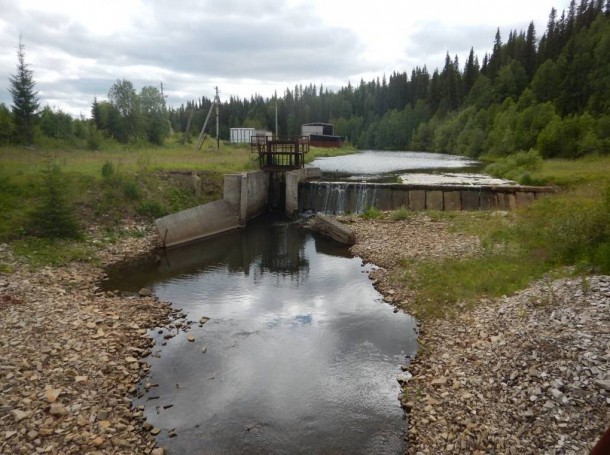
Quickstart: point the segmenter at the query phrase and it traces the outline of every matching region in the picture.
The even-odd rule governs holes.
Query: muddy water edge
[[[416,351],[415,321],[409,316],[395,311],[372,286],[367,274],[373,269],[348,253],[346,248],[327,239],[314,237],[294,223],[266,218],[252,223],[244,230],[168,251],[156,258],[110,268],[106,288],[131,293],[145,287],[182,309],[183,318],[151,332],[157,344],[150,359],[151,373],[140,385],[135,405],[143,407],[148,423],[154,427],[159,445],[174,453],[405,453],[407,424],[398,400],[400,367]]]

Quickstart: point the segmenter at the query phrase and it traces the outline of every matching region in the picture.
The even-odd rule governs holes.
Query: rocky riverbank
[[[0,453],[9,454],[49,453],[54,454],[163,454],[162,449],[155,449],[154,437],[144,429],[142,411],[132,408],[130,395],[147,368],[144,358],[150,351],[151,341],[147,335],[148,328],[164,324],[172,312],[169,304],[159,302],[152,296],[123,298],[110,292],[102,292],[97,286],[103,274],[102,266],[150,251],[155,245],[156,235],[142,226],[131,226],[132,230],[139,229],[142,235],[138,238],[132,236],[107,247],[94,230],[92,243],[97,244],[102,264],[75,263],[62,267],[33,269],[14,257],[8,245],[0,245],[0,261],[8,271],[0,275]]]
[[[596,276],[580,279],[544,280],[515,295],[482,302],[475,310],[464,311],[452,320],[426,320],[420,328],[420,352],[409,368],[414,377],[405,386],[401,401],[409,411],[410,453],[568,454],[585,453],[610,423],[610,277]],[[131,395],[147,367],[145,358],[152,347],[147,328],[169,323],[173,309],[151,296],[122,297],[97,288],[105,265],[148,252],[157,244],[156,236],[146,227],[128,226],[132,231],[141,230],[142,236],[127,238],[108,246],[93,230],[93,245],[97,243],[102,264],[75,263],[62,267],[35,270],[13,256],[9,246],[0,245],[0,262],[6,270],[0,277],[0,453],[103,454],[163,454],[163,449],[155,448],[154,430],[145,425],[141,410],[131,408]],[[460,257],[477,253],[480,247],[477,237],[450,232],[444,222],[419,214],[407,220],[396,222],[342,218],[356,231],[357,242],[351,251],[380,267],[372,277],[385,298],[408,312],[412,291],[395,280],[401,259]]]
[[[401,401],[409,413],[409,454],[465,453],[492,454],[585,454],[610,424],[610,276],[592,276],[584,278],[543,280],[514,295],[492,300],[483,300],[475,310],[464,310],[453,320],[425,320],[420,329],[420,351],[409,369],[413,377],[404,387]],[[477,238],[450,233],[443,221],[434,221],[422,214],[409,220],[397,222],[364,221],[357,218],[344,219],[356,233],[357,243],[351,251],[382,268],[373,277],[375,284],[388,300],[407,310],[412,291],[395,279],[398,265],[402,258],[424,258],[475,254],[479,246]]]

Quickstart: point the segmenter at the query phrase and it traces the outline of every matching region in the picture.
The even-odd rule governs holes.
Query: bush
[[[129,200],[134,201],[140,198],[140,193],[137,185],[135,181],[129,180],[125,180],[122,184],[123,192],[124,196]]]
[[[542,169],[543,159],[536,150],[532,149],[526,152],[524,150],[505,157],[485,167],[484,172],[495,177],[508,179],[516,181],[522,184],[527,184],[531,185],[536,183],[529,173]]]
[[[111,161],[106,161],[102,167],[101,172],[103,178],[105,179],[109,179],[114,173],[114,167]]]
[[[363,212],[362,217],[363,218],[367,220],[372,219],[377,219],[381,217],[383,213],[377,208],[373,206],[372,206],[368,208]]]
[[[411,215],[413,213],[403,206],[396,210],[392,212],[390,216],[392,220],[396,221],[400,221],[408,219]]]
[[[526,221],[522,228],[523,232],[521,236],[530,251],[535,252],[541,252],[552,261],[559,264],[568,265],[584,264],[598,269],[604,273],[610,273],[610,224],[610,184],[600,197],[587,198],[582,196],[578,197],[571,195],[543,199],[527,212]]]
[[[140,215],[148,217],[152,219],[160,218],[168,214],[161,204],[155,201],[145,201],[138,207],[137,211]]]
[[[40,237],[53,238],[66,238],[77,239],[81,237],[81,228],[76,219],[75,211],[73,207],[69,205],[64,196],[65,187],[61,169],[58,164],[50,162],[48,168],[45,172],[45,184],[42,190],[42,203],[36,208],[31,217],[31,228],[34,234]]]

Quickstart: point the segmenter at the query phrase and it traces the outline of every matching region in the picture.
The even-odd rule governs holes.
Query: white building
[[[257,130],[253,128],[230,128],[230,143],[251,143],[251,136],[265,136],[269,138],[273,136],[271,132],[263,130]]]

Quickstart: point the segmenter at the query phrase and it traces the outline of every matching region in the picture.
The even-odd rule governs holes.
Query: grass
[[[546,161],[536,175],[545,177],[546,182],[566,187],[561,193],[537,200],[526,208],[503,216],[486,212],[427,212],[431,218],[442,219],[449,227],[450,231],[476,235],[482,240],[483,254],[468,258],[404,262],[393,278],[418,291],[412,309],[420,318],[450,317],[464,306],[472,306],[484,298],[508,295],[527,286],[532,281],[558,272],[584,274],[592,272],[610,273],[610,177],[606,174],[610,166],[610,160],[606,157],[566,162],[562,160]]]
[[[84,242],[77,242],[65,240],[57,240],[29,237],[12,242],[12,247],[15,254],[23,258],[31,265],[36,268],[47,266],[61,266],[73,261],[88,262],[95,262],[96,260],[94,251]]]
[[[72,260],[85,260],[93,253],[83,248],[83,242],[48,242],[34,237],[36,226],[33,222],[34,211],[44,201],[45,183],[44,173],[52,162],[60,165],[62,178],[62,196],[77,213],[79,222],[84,226],[95,224],[105,227],[109,232],[122,232],[122,221],[127,218],[138,218],[149,221],[162,216],[221,198],[224,174],[258,169],[258,157],[251,153],[249,145],[238,145],[222,142],[220,150],[216,150],[216,143],[211,140],[205,141],[200,151],[195,152],[193,144],[181,144],[181,135],[176,135],[163,146],[136,144],[125,145],[103,138],[98,151],[88,150],[84,141],[65,142],[47,139],[37,147],[0,146],[0,242],[12,242],[16,252],[35,265],[47,264],[56,265]],[[326,149],[312,147],[306,157],[308,163],[321,156],[332,156],[355,152],[354,148]],[[202,193],[197,197],[189,173],[196,171],[202,182]]]

